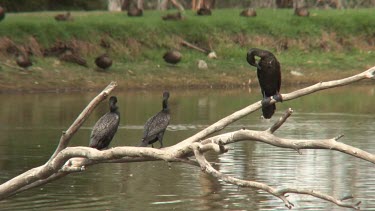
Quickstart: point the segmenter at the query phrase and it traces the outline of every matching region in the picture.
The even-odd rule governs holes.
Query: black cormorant
[[[151,144],[151,145],[157,141],[161,142],[160,143],[160,148],[164,147],[163,146],[163,142],[162,142],[165,131],[169,123],[170,119],[170,113],[168,105],[169,92],[165,91],[163,94],[162,109],[160,112],[148,119],[144,126],[144,134],[140,145],[138,146],[145,147]]]
[[[16,54],[16,61],[17,65],[23,68],[27,68],[31,66],[32,66],[32,62],[29,57],[29,56],[24,54],[20,52]]]
[[[110,67],[112,64],[112,60],[107,54],[103,54],[95,59],[95,63],[98,67],[102,69],[106,69]]]
[[[5,12],[4,8],[0,6],[0,21],[2,21],[5,17]]]
[[[179,51],[175,50],[173,50],[166,52],[163,56],[163,60],[164,58],[165,62],[172,64],[176,64],[180,62],[182,57],[182,55]]]
[[[275,104],[269,105],[270,98],[272,95],[274,99],[280,102],[282,101],[282,97],[279,92],[281,85],[281,76],[280,65],[276,58],[272,53],[268,51],[255,48],[253,48],[248,51],[247,56],[247,62],[251,65],[257,68],[257,73],[258,79],[263,97],[262,103],[262,107],[263,117],[267,119],[271,118],[276,108]],[[258,63],[256,61],[255,56],[261,57]]]
[[[117,99],[115,96],[111,96],[109,100],[109,105],[110,111],[104,115],[97,121],[92,130],[90,138],[90,142],[89,147],[95,148],[99,150],[101,150],[107,148],[115,134],[118,128],[120,120],[120,114],[116,105],[117,101]]]

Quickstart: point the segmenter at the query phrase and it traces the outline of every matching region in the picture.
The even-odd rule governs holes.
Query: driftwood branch
[[[168,162],[178,162],[201,167],[203,171],[227,182],[241,186],[257,188],[265,191],[281,199],[289,209],[294,205],[286,199],[286,194],[290,193],[301,194],[307,194],[336,204],[339,206],[359,209],[359,203],[353,204],[344,202],[344,198],[340,200],[328,195],[311,190],[290,188],[276,189],[262,183],[249,181],[240,180],[223,174],[212,167],[204,157],[204,152],[211,151],[218,153],[226,153],[229,149],[227,145],[241,141],[260,141],[278,147],[293,149],[298,151],[301,149],[326,149],[339,151],[373,163],[375,163],[375,156],[363,150],[341,143],[337,141],[341,136],[329,139],[311,140],[304,140],[286,139],[275,136],[273,133],[281,127],[285,121],[289,118],[293,111],[290,109],[268,129],[264,131],[256,131],[245,129],[227,133],[208,138],[206,138],[212,134],[221,130],[228,125],[249,114],[261,108],[261,102],[259,101],[222,119],[203,130],[173,146],[160,149],[135,147],[117,147],[102,151],[87,147],[67,147],[71,138],[80,127],[97,105],[109,95],[112,90],[116,87],[116,83],[111,83],[96,97],[91,101],[61,138],[58,147],[46,164],[27,171],[19,175],[0,185],[0,200],[4,199],[15,194],[53,181],[72,173],[85,170],[87,166],[94,165],[98,163],[119,163],[153,161],[162,160]],[[309,87],[286,94],[282,94],[283,100],[287,101],[325,89],[341,86],[365,79],[375,79],[375,66],[368,70],[357,75],[339,80],[319,83]],[[272,98],[271,103],[277,103]]]

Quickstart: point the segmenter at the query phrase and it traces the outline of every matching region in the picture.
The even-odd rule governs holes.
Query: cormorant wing
[[[144,134],[143,139],[157,134],[163,131],[167,128],[168,125],[170,120],[170,116],[166,113],[162,111],[148,119],[144,127]]]
[[[108,112],[99,119],[94,126],[90,137],[90,147],[92,144],[97,145],[99,144],[93,142],[102,142],[106,140],[110,141],[112,139],[116,132],[118,128],[120,120],[119,115],[115,113],[109,112]]]

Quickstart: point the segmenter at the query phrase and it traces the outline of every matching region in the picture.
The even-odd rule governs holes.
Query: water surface
[[[115,164],[103,164],[92,166],[82,173],[73,174],[44,186],[24,192],[16,196],[0,202],[0,210],[78,210],[82,211],[103,210],[286,210],[280,200],[262,191],[237,187],[217,180],[201,172],[199,168],[182,164],[168,164],[164,162],[149,162],[147,163]],[[375,210],[375,182],[373,164],[341,153],[328,150],[302,150],[302,156],[291,149],[283,149],[256,142],[240,142],[230,146],[234,148],[224,155],[207,154],[209,160],[216,163],[215,167],[224,173],[238,178],[263,182],[275,187],[286,187],[309,188],[339,197],[350,193],[363,202],[361,210]],[[43,164],[54,151],[62,131],[67,129],[81,111],[97,93],[73,93],[67,94],[46,93],[42,94],[0,94],[0,179],[1,183],[29,169]],[[340,141],[375,153],[374,135],[375,117],[374,111],[375,99],[373,86],[349,86],[321,92],[292,101],[277,104],[277,112],[271,121],[261,120],[259,110],[227,127],[223,132],[233,131],[244,127],[255,130],[266,130],[289,106],[296,112],[275,134],[285,138],[308,139],[331,138],[341,134],[345,135]],[[172,145],[196,133],[219,119],[260,99],[260,90],[243,90],[209,90],[183,91],[171,90],[170,105],[172,113],[171,124],[164,138],[165,145]],[[147,119],[161,109],[161,91],[148,92],[142,91],[125,92],[116,91],[121,117],[120,128],[110,146],[137,145],[141,138],[143,125]],[[299,195],[290,195],[289,199],[297,206],[292,210],[346,210],[327,202],[307,196]],[[72,140],[71,146],[80,146],[88,144],[90,132],[97,119],[107,111],[107,103],[102,103],[90,117]]]

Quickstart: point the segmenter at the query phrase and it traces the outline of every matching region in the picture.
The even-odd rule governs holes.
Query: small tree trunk
[[[108,0],[108,11],[122,11],[123,0]]]
[[[143,10],[144,9],[144,5],[143,7],[144,4],[144,0],[137,0],[137,8]]]
[[[168,0],[158,0],[158,4],[157,9],[160,10],[167,10]]]

